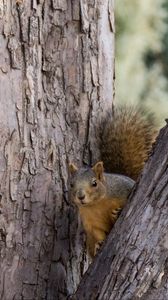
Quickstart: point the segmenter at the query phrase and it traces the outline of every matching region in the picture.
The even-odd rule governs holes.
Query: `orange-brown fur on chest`
[[[88,205],[79,207],[79,210],[83,225],[84,228],[87,236],[87,246],[89,253],[92,257],[96,254],[96,245],[104,240],[110,231],[118,217],[118,213],[120,208],[123,208],[125,202],[118,199],[112,199],[106,198],[108,199],[102,199],[99,201],[95,203]]]

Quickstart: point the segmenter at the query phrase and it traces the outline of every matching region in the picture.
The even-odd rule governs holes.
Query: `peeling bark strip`
[[[80,225],[77,221],[77,215],[69,203],[67,181],[68,177],[67,164],[71,160],[79,165],[83,162],[88,163],[98,159],[97,138],[95,129],[102,115],[111,108],[113,91],[114,53],[114,20],[113,7],[113,1],[47,0],[0,0],[0,7],[0,180],[0,300],[38,300],[67,299],[67,295],[73,293],[88,265],[84,249]]]
[[[78,299],[83,300],[97,299],[104,300],[117,300],[142,299],[155,300],[168,299],[168,272],[167,268],[168,258],[168,124],[161,131],[153,150],[153,152],[145,166],[143,173],[138,184],[135,188],[126,207],[120,217],[102,249],[84,276],[80,284],[76,293],[72,298],[74,300]],[[160,296],[159,292],[163,293]]]

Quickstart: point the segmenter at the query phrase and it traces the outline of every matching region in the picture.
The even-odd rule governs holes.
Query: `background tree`
[[[168,32],[167,28],[168,20],[168,4],[167,0],[156,0],[154,6],[152,0],[146,1],[145,0],[139,1],[123,0],[125,1],[118,0],[116,4],[116,86],[116,95],[117,101],[139,104],[155,112],[159,124],[164,125],[163,119],[167,117],[168,107],[167,92],[168,94],[168,74],[167,70],[168,44]]]
[[[114,51],[114,28],[113,1],[103,1],[31,0],[2,0],[0,4],[0,139],[0,177],[1,189],[0,200],[1,204],[0,227],[0,299],[5,300],[66,299],[68,294],[73,292],[88,264],[82,242],[81,231],[74,212],[69,203],[67,181],[68,177],[67,164],[71,160],[78,164],[82,162],[88,164],[99,157],[95,128],[101,117],[111,106],[113,92]]]

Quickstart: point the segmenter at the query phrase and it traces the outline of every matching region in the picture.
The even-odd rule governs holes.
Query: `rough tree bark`
[[[95,130],[96,125],[103,113],[111,108],[113,91],[114,51],[114,29],[113,0],[93,1],[85,0],[0,0],[0,159],[0,182],[1,186],[0,199],[0,300],[66,299],[68,294],[73,292],[88,264],[82,244],[81,232],[76,219],[76,215],[70,205],[67,190],[67,181],[68,177],[67,164],[71,160],[78,164],[82,162],[88,163],[98,158],[97,141]]]
[[[156,144],[150,157],[145,167],[139,182],[130,196],[128,203],[120,217],[116,223],[105,244],[93,263],[85,274],[80,284],[76,293],[71,299],[90,300],[90,299],[111,300],[129,300],[133,299],[154,300],[164,300],[168,299],[168,124],[161,131]]]

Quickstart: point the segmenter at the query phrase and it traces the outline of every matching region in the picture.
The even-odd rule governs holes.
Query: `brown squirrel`
[[[119,213],[126,203],[128,196],[134,185],[135,181],[142,170],[146,159],[151,148],[152,142],[154,141],[156,134],[155,126],[153,117],[148,115],[139,109],[129,108],[125,107],[114,110],[113,117],[108,117],[102,124],[100,131],[101,139],[100,148],[102,161],[98,162],[91,168],[82,168],[78,169],[74,164],[70,163],[69,168],[71,174],[70,187],[70,192],[71,198],[78,208],[86,235],[87,241],[87,249],[92,258],[96,253],[102,243],[110,231],[118,217]],[[104,173],[103,161],[107,171],[112,173]]]

